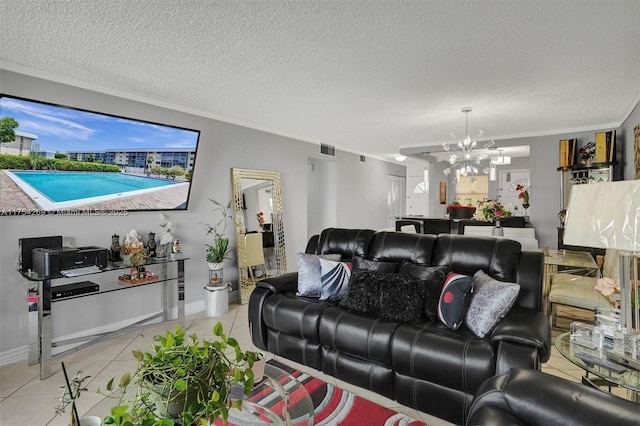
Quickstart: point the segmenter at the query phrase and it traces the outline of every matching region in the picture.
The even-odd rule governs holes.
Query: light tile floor
[[[98,388],[104,389],[108,381],[134,369],[136,363],[130,351],[137,349],[149,349],[152,337],[176,326],[175,321],[148,327],[125,336],[99,342],[89,347],[54,359],[52,376],[45,380],[39,380],[39,365],[27,366],[25,362],[0,367],[0,426],[63,426],[69,423],[67,414],[56,417],[53,412],[60,395],[60,387],[65,385],[60,362],[64,361],[68,373],[72,375],[79,370],[90,376],[88,390],[81,395],[78,408],[81,416],[89,414],[105,417],[114,401],[96,392]],[[248,324],[247,305],[233,304],[226,315],[216,318],[209,318],[202,312],[185,318],[188,331],[202,337],[210,335],[215,324],[220,320],[226,333],[236,338],[243,349],[256,349],[251,342]],[[275,357],[278,361],[304,371],[329,383],[433,426],[450,424],[442,420],[401,405],[396,402],[280,357]],[[574,381],[580,381],[583,370],[563,358],[554,348],[550,361],[543,366],[543,371]]]

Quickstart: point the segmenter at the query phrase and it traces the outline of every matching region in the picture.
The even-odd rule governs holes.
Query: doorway
[[[395,223],[397,219],[405,215],[406,191],[406,181],[405,177],[391,175],[387,175],[388,197],[387,203],[388,215],[388,227],[395,229]]]

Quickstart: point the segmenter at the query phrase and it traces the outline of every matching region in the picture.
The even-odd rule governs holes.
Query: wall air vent
[[[360,155],[360,162],[362,163],[366,163],[366,157],[364,155]]]
[[[325,144],[321,144],[320,146],[320,150],[321,154],[322,154],[335,157],[335,147],[330,145]]]

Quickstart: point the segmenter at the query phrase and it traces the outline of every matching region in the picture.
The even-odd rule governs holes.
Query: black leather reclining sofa
[[[606,425],[625,426],[638,425],[640,421],[640,406],[633,402],[577,382],[571,382],[562,378],[537,371],[524,369],[513,369],[508,374],[495,376],[487,380],[478,391],[472,404],[466,424],[470,426],[488,425],[497,426],[540,426],[567,425],[601,426]]]
[[[249,305],[249,319],[253,342],[258,348],[311,367],[419,410],[458,424],[463,424],[476,391],[487,378],[507,372],[513,367],[537,369],[550,358],[550,326],[547,318],[541,312],[542,301],[543,253],[521,251],[519,243],[511,240],[451,235],[406,234],[395,232],[377,232],[370,230],[330,228],[310,239],[305,252],[319,254],[340,253],[344,261],[359,255],[374,261],[409,261],[415,264],[432,266],[445,265],[455,272],[472,276],[479,269],[501,281],[517,282],[521,287],[514,306],[485,338],[479,338],[463,325],[454,331],[438,321],[400,322],[343,309],[335,303],[297,296],[297,273],[290,273],[260,281],[251,295]]]

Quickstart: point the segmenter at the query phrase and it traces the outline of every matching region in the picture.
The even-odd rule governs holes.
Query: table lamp
[[[640,260],[640,180],[621,181],[576,185],[571,188],[565,224],[564,244],[620,250],[621,327],[640,330],[639,320],[640,301],[635,300],[635,308],[631,301],[632,288],[638,285],[638,264]]]

